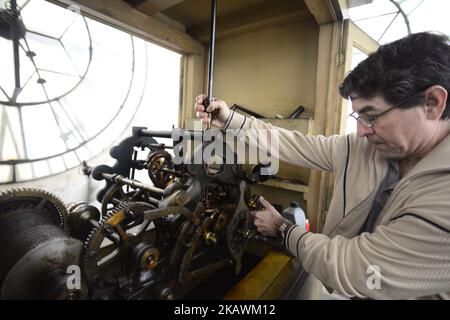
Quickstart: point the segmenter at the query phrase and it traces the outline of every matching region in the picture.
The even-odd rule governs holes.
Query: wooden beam
[[[135,9],[129,4],[121,0],[78,0],[74,1],[68,0],[47,0],[50,2],[58,4],[66,7],[75,5],[79,6],[82,14],[136,35],[165,47],[183,54],[202,54],[203,46],[187,34],[153,17],[150,17],[143,13]]]
[[[284,179],[271,179],[261,184],[272,187],[279,188],[306,194],[308,191],[308,186],[297,182],[285,181],[282,180]]]
[[[291,22],[295,22],[310,17],[311,15],[303,2],[299,1],[281,0],[276,1],[265,1],[252,6],[247,7],[237,11],[217,17],[216,38],[220,39],[227,36],[234,35],[245,32],[252,31],[272,25],[283,24],[287,24]],[[203,43],[209,41],[210,24],[209,20],[186,28],[187,32],[192,35],[195,39]]]
[[[146,0],[134,7],[138,10],[144,13],[149,16],[153,16],[154,15],[178,4],[184,1],[185,0]]]
[[[194,106],[195,102],[195,97],[202,92],[204,92],[204,69],[205,65],[204,61],[205,57],[203,52],[199,55],[190,55],[183,57],[182,89],[181,87],[182,93],[181,95],[182,99],[179,115],[179,127],[191,129],[191,125],[196,118]]]
[[[333,12],[333,8],[330,2],[330,0],[304,0],[305,3],[311,13],[314,17],[316,21],[319,25],[324,24],[330,23],[336,21],[334,16],[335,16]]]
[[[133,7],[135,7],[145,2],[146,1],[148,0],[123,0],[123,1],[128,3],[129,4]]]
[[[320,26],[316,82],[316,97],[312,135],[330,135],[338,130],[332,122],[338,118],[336,113],[341,114],[337,110],[337,93],[339,74],[342,70],[342,59],[341,44],[344,24],[341,22],[336,23],[326,24]],[[307,212],[310,220],[312,231],[319,232],[322,230],[327,211],[328,206],[331,196],[329,186],[331,177],[329,173],[312,170],[309,181],[307,197]]]

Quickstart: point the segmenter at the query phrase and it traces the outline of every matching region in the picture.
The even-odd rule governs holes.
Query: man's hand
[[[285,220],[275,208],[261,196],[258,201],[264,206],[264,210],[260,211],[251,211],[254,218],[254,224],[260,233],[265,236],[276,237],[278,233],[278,229]]]
[[[214,99],[213,98],[205,112],[205,108],[202,103],[208,98],[205,94],[201,94],[196,97],[195,105],[196,115],[199,119],[201,119],[203,123],[208,123],[212,119],[208,116],[208,112],[209,113],[215,112],[215,116],[211,124],[221,129],[224,128],[226,122],[231,113],[231,111],[225,102],[225,101]]]

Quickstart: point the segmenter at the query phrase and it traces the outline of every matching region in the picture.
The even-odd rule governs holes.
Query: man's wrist
[[[281,238],[283,241],[284,242],[286,235],[287,232],[294,224],[287,219],[281,218],[278,224],[278,233]]]
[[[229,126],[231,121],[233,118],[234,114],[234,110],[231,110],[227,118],[224,123],[222,130],[224,130],[228,129]]]

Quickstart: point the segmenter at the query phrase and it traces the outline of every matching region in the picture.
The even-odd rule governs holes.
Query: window
[[[381,44],[391,42],[403,37],[409,33],[413,33],[425,31],[438,31],[450,36],[450,25],[448,22],[448,13],[450,10],[450,1],[434,0],[373,0],[362,2],[367,4],[352,7],[351,4],[348,13],[350,19],[360,28]]]
[[[162,129],[167,130],[178,124],[181,55],[145,41],[132,35],[83,16],[75,7],[67,9],[42,0],[17,0],[17,6],[26,29],[24,37],[18,39],[19,51],[15,56],[13,49],[13,41],[5,37],[0,37],[0,116],[0,184],[26,181],[58,173],[77,166],[108,148],[120,137],[131,132],[130,125],[145,126],[155,130]],[[0,0],[0,10],[11,9],[10,1]],[[15,64],[19,65],[19,85],[16,87]]]

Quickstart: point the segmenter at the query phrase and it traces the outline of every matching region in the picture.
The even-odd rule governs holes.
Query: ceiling
[[[283,16],[296,14],[300,13],[304,16],[312,17],[307,8],[303,0],[217,0],[217,33],[244,25]],[[122,0],[141,12],[149,16],[160,17],[166,17],[185,28],[186,32],[195,38],[200,41],[204,41],[209,31],[209,23],[211,11],[211,0]]]

